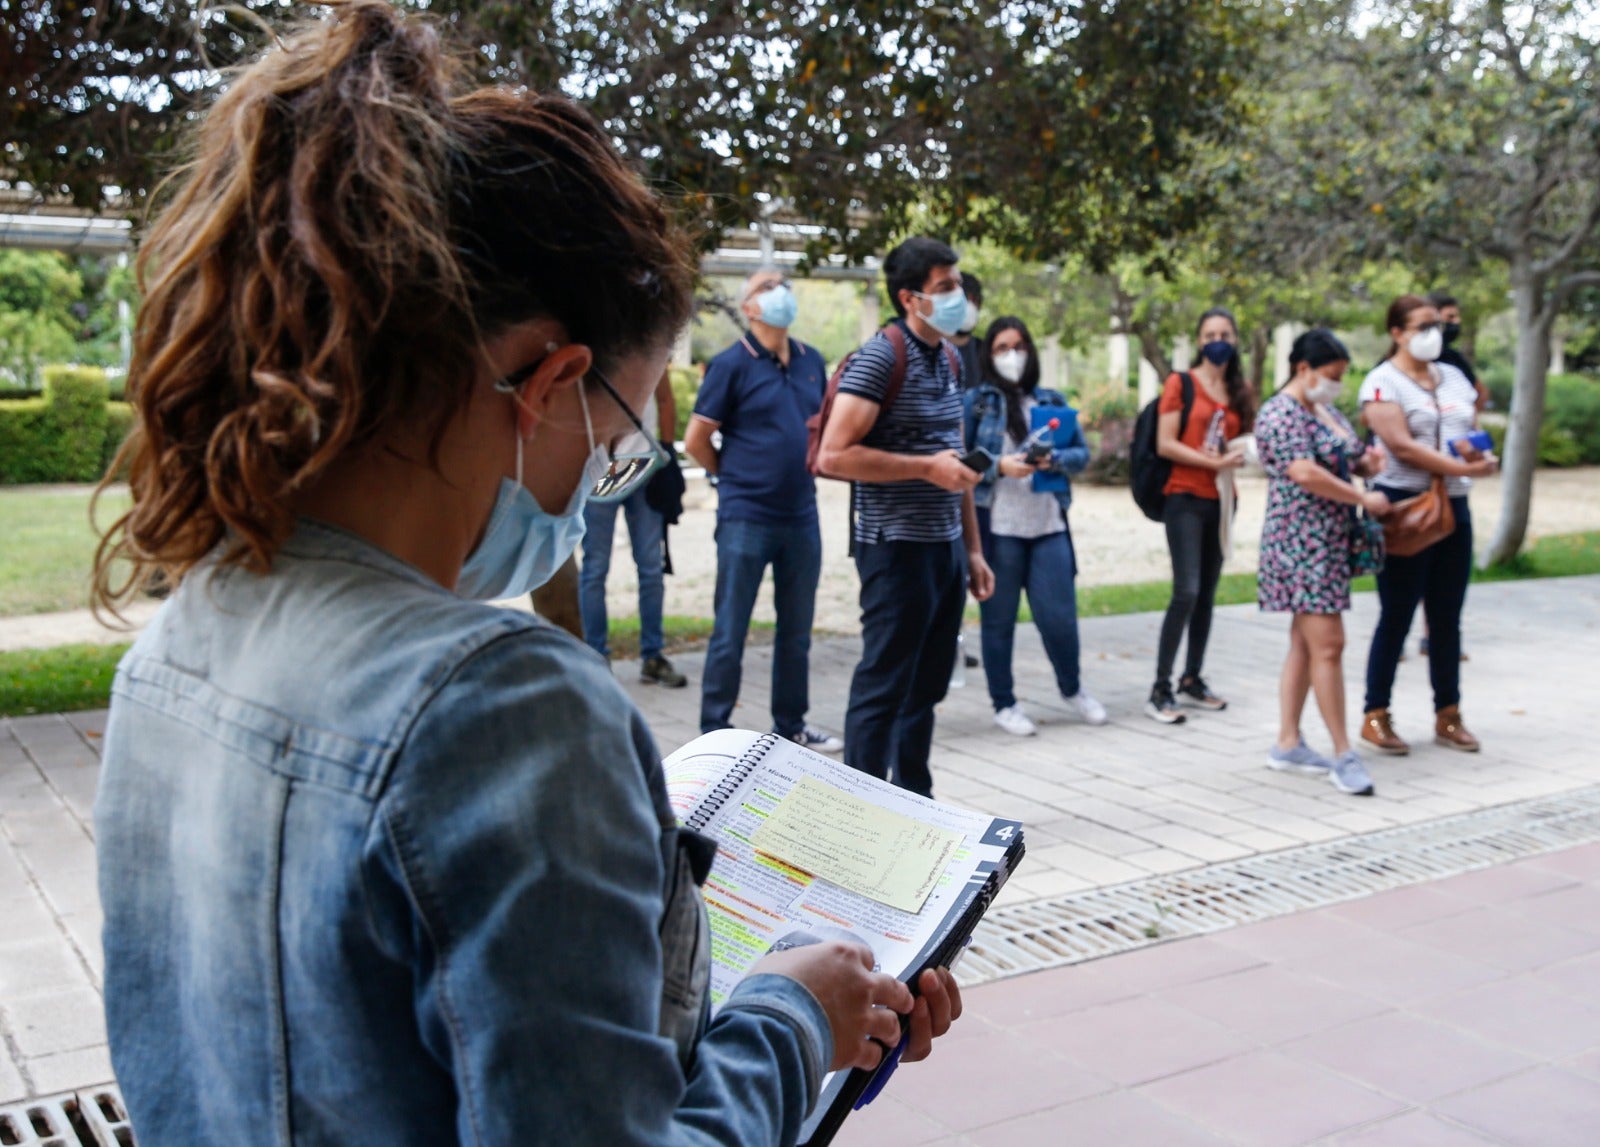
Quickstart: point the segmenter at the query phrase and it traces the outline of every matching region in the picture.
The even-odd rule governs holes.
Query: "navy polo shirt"
[[[826,386],[826,367],[820,352],[790,338],[788,367],[749,334],[709,362],[693,412],[719,425],[723,439],[719,457],[718,520],[744,520],[769,525],[802,525],[816,520],[815,486],[806,466],[807,420],[820,409]]]

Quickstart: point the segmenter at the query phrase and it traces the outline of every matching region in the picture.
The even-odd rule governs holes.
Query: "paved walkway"
[[[937,1142],[999,1142],[999,1128],[1011,1122],[1009,1142],[1295,1144],[1394,1118],[1366,1144],[1595,1143],[1600,1003],[1587,1004],[1600,980],[1596,850],[1582,849],[1488,873],[972,990],[972,1013],[937,1061],[907,1071],[884,1105],[860,1116],[850,1142]],[[1027,821],[1030,856],[1004,896],[1013,903],[1599,784],[1600,764],[1583,739],[1600,639],[1600,577],[1474,587],[1469,603],[1465,714],[1488,748],[1475,758],[1433,748],[1422,735],[1429,707],[1424,668],[1414,657],[1403,669],[1395,706],[1400,727],[1420,744],[1412,758],[1374,763],[1379,796],[1363,800],[1261,767],[1276,723],[1275,682],[1285,643],[1284,622],[1241,606],[1218,611],[1209,676],[1232,706],[1167,729],[1138,715],[1149,677],[1158,618],[1138,616],[1084,622],[1085,682],[1112,709],[1112,724],[1092,729],[1075,724],[1055,694],[1031,627],[1018,644],[1018,693],[1043,724],[1038,738],[1012,739],[991,726],[981,669],[941,707],[933,772],[940,797]],[[90,818],[103,713],[0,720],[0,1103],[109,1080],[100,1010],[99,924]],[[695,735],[698,688],[669,691],[634,684],[635,666],[617,667],[668,749]],[[813,659],[813,720],[839,727],[857,643],[820,640]],[[764,728],[770,652],[750,650],[740,723]],[[1364,596],[1350,619],[1352,708],[1375,602]],[[1520,1105],[1545,1113],[1513,1133],[1492,1121]],[[1545,1028],[1568,1032],[1576,1023],[1593,1038],[1535,1039]],[[1587,1138],[1559,1138],[1561,1128],[1586,1127]],[[679,662],[698,679],[699,655]],[[1390,1045],[1422,1049],[1396,1058]],[[1383,1069],[1372,1079],[1363,1056]]]
[[[881,1098],[847,1122],[840,1147],[906,1147],[925,1144],[1007,1147],[1066,1144],[1076,1147],[1297,1147],[1308,1144],[1377,1147],[1591,1147],[1600,1140],[1600,845],[1592,845],[1217,934],[1002,982],[968,992],[966,1014],[931,1060],[902,1069]]]

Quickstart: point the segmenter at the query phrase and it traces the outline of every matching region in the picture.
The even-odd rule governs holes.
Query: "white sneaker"
[[[1016,705],[996,711],[993,722],[1005,731],[1016,736],[1033,736],[1037,731],[1036,724]]]
[[[1076,707],[1081,719],[1086,723],[1097,726],[1105,724],[1108,718],[1107,712],[1104,706],[1080,687],[1080,692],[1066,699]]]

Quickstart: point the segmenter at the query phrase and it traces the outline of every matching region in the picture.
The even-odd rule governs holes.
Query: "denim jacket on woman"
[[[968,449],[983,448],[993,456],[995,461],[981,479],[974,492],[975,505],[982,507],[991,507],[1007,430],[1005,397],[999,387],[991,381],[986,381],[965,394],[964,439]],[[1072,441],[1068,446],[1055,448],[1052,453],[1055,470],[1063,476],[1080,472],[1089,464],[1090,452],[1080,424],[1075,423]],[[1037,406],[1067,407],[1066,398],[1055,391],[1040,386],[1030,395]],[[1070,479],[1065,490],[1057,491],[1056,496],[1064,512],[1070,507],[1072,498]]]
[[[418,1147],[442,1144],[793,1144],[833,1053],[825,1013],[798,982],[767,974],[746,979],[709,1023],[705,981],[710,940],[697,887],[707,858],[676,825],[649,730],[602,660],[577,641],[528,615],[464,601],[393,556],[334,528],[302,521],[265,577],[234,567],[202,566],[163,607],[118,668],[96,815],[104,925],[105,999],[113,1062],[141,1147]]]

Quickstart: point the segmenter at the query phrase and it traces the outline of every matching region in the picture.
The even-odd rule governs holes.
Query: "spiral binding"
[[[742,754],[729,771],[701,803],[699,807],[685,823],[685,828],[699,832],[703,831],[722,806],[728,802],[743,782],[750,776],[769,750],[777,743],[778,737],[770,732],[762,735]]]

